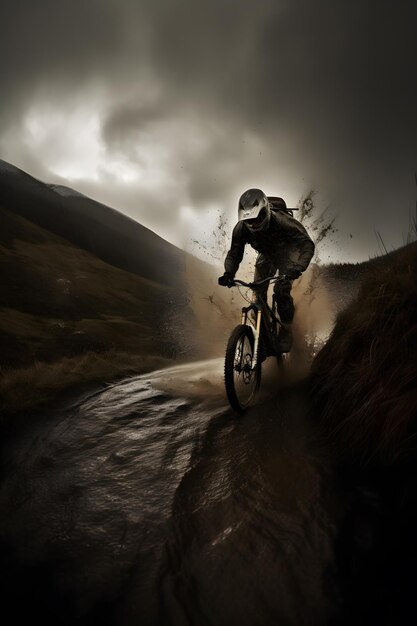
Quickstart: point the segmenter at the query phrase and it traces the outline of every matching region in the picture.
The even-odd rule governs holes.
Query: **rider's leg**
[[[287,352],[291,349],[292,343],[292,333],[291,326],[295,311],[294,302],[291,295],[292,281],[289,280],[275,282],[274,291],[278,311],[282,324],[282,326],[279,337],[280,348],[282,352]],[[285,274],[285,271],[280,273]]]
[[[276,270],[276,265],[272,261],[262,254],[258,254],[255,265],[254,281],[260,280],[268,277],[274,274]],[[261,298],[266,301],[268,288],[268,283],[267,283],[255,292],[255,301],[259,303]]]
[[[260,280],[274,275],[276,271],[277,267],[273,262],[262,254],[258,254],[255,265],[254,281]],[[260,305],[262,301],[267,302],[267,295],[269,283],[265,283],[260,289],[254,292],[254,301]],[[264,342],[261,342],[261,350],[259,356],[261,363],[269,354],[265,348]],[[253,320],[256,324],[257,312],[253,311]]]

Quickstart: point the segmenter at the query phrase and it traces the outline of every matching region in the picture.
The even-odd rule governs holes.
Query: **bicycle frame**
[[[283,325],[281,321],[275,314],[273,310],[263,298],[260,298],[261,303],[253,302],[248,306],[242,308],[242,312],[241,323],[249,327],[253,335],[254,343],[254,358],[251,367],[252,371],[257,367],[259,359],[259,347],[262,334],[262,330],[270,342],[270,331],[268,327],[268,320],[280,326]],[[253,283],[246,283],[239,280],[234,280],[235,284],[240,284],[248,287],[255,291],[257,287],[267,282],[278,281],[286,278],[273,276]],[[256,319],[255,323],[248,321],[248,316],[251,310],[256,312]]]
[[[226,393],[231,406],[237,413],[242,414],[252,401],[259,388],[262,370],[262,362],[269,356],[276,356],[279,366],[281,365],[282,357],[277,340],[279,336],[278,328],[282,325],[279,315],[275,313],[276,299],[274,295],[272,307],[268,306],[267,297],[262,292],[271,282],[285,280],[287,276],[270,276],[270,277],[249,283],[238,280],[218,283],[224,286],[242,285],[257,293],[257,297],[253,298],[249,305],[242,308],[241,323],[234,328],[228,340],[225,358],[225,383]],[[263,284],[264,289],[260,289]]]

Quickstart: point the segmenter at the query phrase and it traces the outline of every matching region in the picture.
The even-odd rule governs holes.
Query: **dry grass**
[[[0,208],[0,274],[3,280],[0,295],[0,400],[3,411],[9,413],[40,404],[68,389],[106,382],[132,372],[139,373],[171,363],[170,358],[178,356],[179,348],[175,339],[166,332],[166,319],[170,306],[176,306],[178,298],[171,287],[153,282],[142,277],[115,267],[5,209]]]
[[[96,384],[102,384],[130,374],[139,374],[172,364],[170,360],[157,356],[142,356],[110,351],[100,354],[91,352],[76,357],[60,359],[53,363],[37,362],[27,368],[5,370],[0,378],[0,399],[5,414],[12,414],[21,410],[35,408],[49,401],[60,393],[75,388]]]
[[[191,259],[186,274],[172,273],[169,284],[162,284],[116,267],[6,209],[0,206],[0,274],[2,278],[0,298],[0,401],[3,411],[8,414],[49,401],[69,389],[108,382],[131,373],[140,373],[171,364],[175,358],[212,356],[216,353],[213,339],[219,331],[219,323],[225,333],[233,323],[218,313],[228,310],[222,299],[224,290],[216,293],[214,302],[205,296],[215,287],[217,274],[207,265]],[[156,265],[164,267],[162,258],[149,259]],[[142,253],[138,240],[138,259]],[[187,293],[192,288],[193,298]]]
[[[314,414],[338,458],[356,460],[365,463],[375,462],[390,463],[403,459],[417,449],[417,280],[417,244],[412,244],[391,257],[390,267],[375,269],[365,280],[356,299],[339,317],[328,342],[315,359],[312,370]]]

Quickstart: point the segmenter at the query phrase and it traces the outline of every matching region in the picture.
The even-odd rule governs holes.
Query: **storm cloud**
[[[122,210],[176,244],[187,244],[187,238],[201,237],[218,209],[225,209],[233,220],[238,195],[249,186],[263,187],[267,193],[283,195],[293,205],[311,186],[318,190],[318,201],[338,215],[339,249],[333,251],[333,258],[362,259],[378,251],[375,231],[380,232],[388,246],[401,245],[415,199],[414,171],[417,167],[417,91],[414,84],[417,51],[413,2],[302,0],[238,0],[194,2],[190,0],[115,0],[15,2],[7,1],[1,7],[3,34],[0,43],[0,143],[1,157],[48,181],[64,183]]]

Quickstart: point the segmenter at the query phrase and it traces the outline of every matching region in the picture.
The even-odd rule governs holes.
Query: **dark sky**
[[[293,205],[311,186],[317,190],[317,203],[337,216],[339,231],[331,258],[359,260],[379,252],[375,232],[379,230],[388,248],[400,246],[407,233],[410,210],[414,211],[416,196],[414,173],[417,168],[417,47],[415,2],[310,0],[45,0],[2,0],[0,50],[0,156],[46,181],[64,183],[124,211],[179,246],[210,231],[219,208],[235,219],[238,196],[248,187],[262,187],[268,194],[282,195]]]

